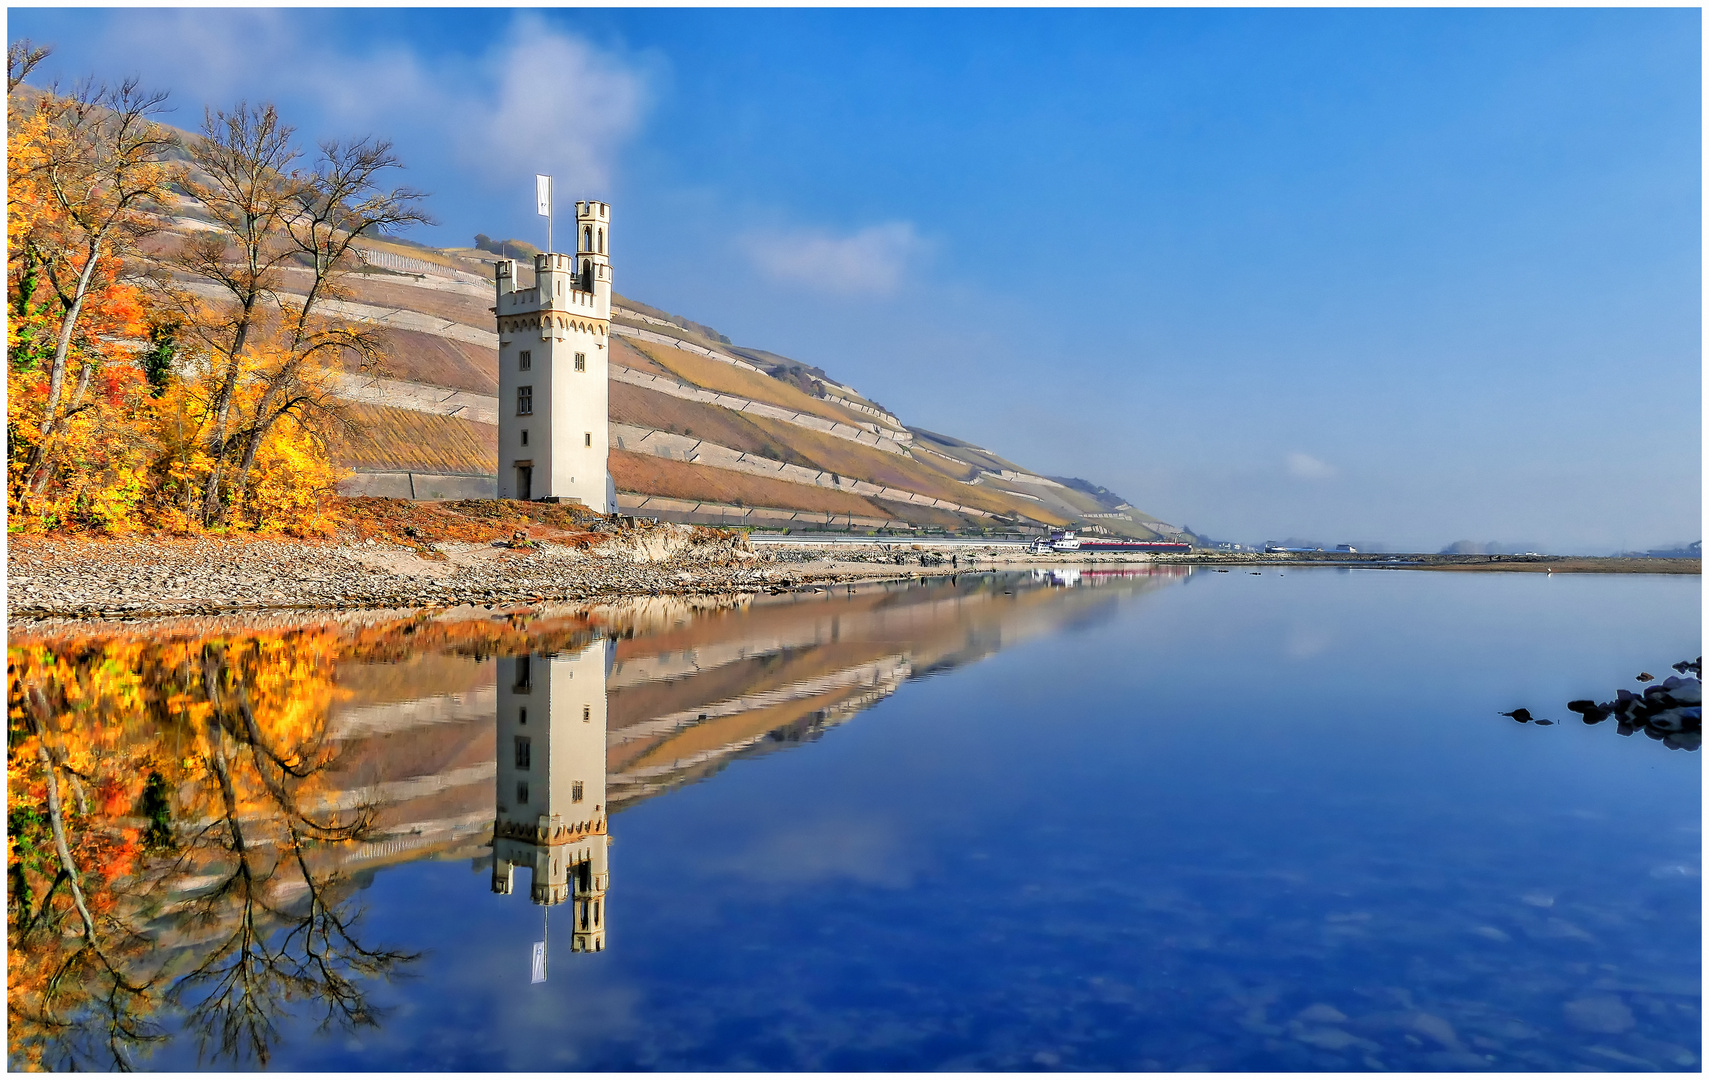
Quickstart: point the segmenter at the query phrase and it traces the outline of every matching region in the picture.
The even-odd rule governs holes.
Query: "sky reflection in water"
[[[357,896],[364,943],[422,953],[401,980],[370,987],[380,1026],[317,1036],[307,1021],[283,1021],[271,1065],[289,1069],[1697,1069],[1700,1046],[1700,757],[1582,725],[1563,705],[1700,653],[1698,578],[1297,571],[1047,582],[1024,575],[903,589],[769,598],[690,622],[655,611],[614,642],[590,632],[529,663],[593,703],[538,691],[527,724],[537,757],[518,773],[515,658],[398,655],[399,666],[341,668],[357,696],[334,707],[334,727],[393,764],[406,744],[444,785],[395,786],[391,829],[415,828],[419,851],[374,859]],[[489,846],[494,801],[520,821],[519,777],[567,821],[610,821],[543,848],[566,903],[531,904],[529,869],[515,869],[511,895],[494,894]],[[606,777],[572,755],[601,720],[606,724]],[[195,1067],[194,1042],[176,1038],[146,1060],[150,1067]],[[1522,705],[1561,724],[1521,727],[1496,714]],[[531,946],[548,941],[547,981],[530,983]],[[598,897],[603,935],[574,925]],[[579,803],[562,790],[573,772],[587,786]]]

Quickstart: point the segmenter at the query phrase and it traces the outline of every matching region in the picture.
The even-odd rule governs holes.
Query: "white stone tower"
[[[495,268],[497,299],[495,310],[499,337],[499,430],[498,493],[501,498],[578,502],[601,513],[615,512],[608,481],[609,431],[608,383],[611,292],[608,203],[581,200],[576,205],[576,254],[546,253],[534,257],[535,286],[520,289],[515,260],[500,260]]]
[[[541,905],[557,905],[573,899],[572,951],[599,952],[605,948],[605,896],[609,883],[606,784],[606,674],[613,643],[605,639],[573,655],[528,655],[499,660],[496,797],[492,873],[493,892],[510,895],[517,865],[531,869],[531,901]]]

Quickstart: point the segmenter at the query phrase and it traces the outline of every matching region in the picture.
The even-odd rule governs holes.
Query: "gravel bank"
[[[1060,564],[1146,562],[1158,565],[1357,565],[1401,569],[1699,573],[1697,560],[1543,558],[1499,561],[1484,557],[1369,557],[1351,560],[1201,554],[1184,558],[1029,556],[1010,548],[932,551],[901,542],[884,549],[770,547],[752,551],[740,537],[666,524],[642,525],[593,545],[442,542],[411,548],[387,541],[320,543],[287,540],[14,538],[8,554],[8,623],[20,624],[44,618],[129,618],[278,611],[607,600],[629,596],[686,595],[780,590],[818,584]]]
[[[127,618],[301,609],[389,608],[434,605],[576,601],[652,595],[688,595],[786,589],[808,584],[920,574],[917,556],[911,572],[892,562],[843,562],[815,552],[753,552],[738,539],[704,541],[680,526],[661,525],[626,532],[590,549],[544,542],[523,547],[453,542],[412,549],[380,541],[337,544],[266,540],[168,539],[14,541],[8,555],[8,621],[16,624],[43,618]]]

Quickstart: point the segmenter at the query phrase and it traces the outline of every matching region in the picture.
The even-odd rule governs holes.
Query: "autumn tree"
[[[161,641],[139,638],[13,645],[9,650],[8,832],[9,860],[8,1008],[10,1053],[14,1066],[132,1067],[164,1036],[163,1015],[177,1010],[190,1033],[217,1056],[266,1064],[282,1016],[305,1001],[319,1007],[323,1023],[357,1027],[378,1021],[363,982],[388,975],[412,956],[360,943],[347,878],[325,851],[368,835],[373,807],[326,808],[326,774],[340,759],[326,725],[339,694],[331,676],[349,647],[336,632],[308,627],[297,631]],[[188,945],[164,950],[148,923],[153,898],[180,888],[187,877],[204,881],[171,915],[174,925],[197,927]]]
[[[373,327],[323,316],[321,309],[344,295],[343,280],[356,263],[356,238],[432,221],[420,204],[424,194],[404,186],[386,190],[381,176],[401,166],[389,141],[364,139],[351,142],[324,141],[314,171],[301,179],[297,192],[297,212],[284,223],[295,250],[307,261],[310,272],[307,291],[299,303],[288,305],[289,343],[283,363],[265,374],[266,389],[257,405],[254,422],[246,438],[235,485],[235,497],[241,500],[260,446],[274,424],[294,411],[342,417],[328,386],[311,376],[325,368],[323,357],[341,355],[354,359],[359,370],[376,370],[384,359],[385,340]]]
[[[25,449],[19,496],[26,512],[48,484],[62,431],[70,417],[93,406],[88,393],[109,355],[85,323],[90,301],[117,286],[118,263],[134,251],[138,240],[159,225],[155,212],[165,198],[174,139],[151,118],[162,110],[166,94],[143,90],[134,78],[112,87],[86,82],[63,94],[54,89],[34,94],[28,104],[14,99],[19,84],[46,53],[21,41],[8,50],[8,275],[13,294],[13,319],[25,330],[38,318],[48,333],[39,341],[8,335],[12,367],[46,366],[40,400],[31,400],[28,416],[8,416],[13,453]]]
[[[232,112],[209,111],[191,154],[195,175],[189,190],[208,208],[215,228],[194,240],[172,261],[175,267],[212,283],[221,303],[203,312],[186,310],[218,363],[206,406],[208,421],[202,440],[210,463],[201,489],[201,518],[210,525],[225,520],[231,508],[242,504],[268,439],[282,421],[291,423],[300,437],[346,421],[346,411],[332,377],[341,366],[372,372],[382,364],[386,343],[378,328],[338,317],[335,303],[346,296],[341,280],[357,264],[356,238],[430,220],[420,205],[423,195],[406,187],[386,188],[385,177],[400,165],[386,140],[322,141],[312,168],[301,169],[293,129],[281,122],[273,105],[240,105]],[[259,388],[246,404],[244,384]]]
[[[301,153],[293,144],[294,129],[282,123],[271,104],[253,108],[242,102],[231,112],[207,110],[200,138],[189,145],[192,170],[185,184],[187,192],[201,204],[216,228],[192,235],[168,265],[211,283],[220,303],[209,309],[189,300],[184,320],[198,331],[215,363],[211,398],[206,405],[208,417],[203,439],[211,466],[201,489],[200,518],[211,521],[218,515],[232,411],[251,340],[282,287],[283,269],[294,256],[285,241],[282,224],[292,208],[295,182],[289,171]]]

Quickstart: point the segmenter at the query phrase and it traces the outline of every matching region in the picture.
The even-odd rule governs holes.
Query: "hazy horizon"
[[[196,129],[204,109],[272,99],[305,141],[368,134],[390,137],[440,223],[414,239],[466,247],[477,232],[544,243],[530,174],[554,173],[561,209],[585,194],[611,201],[617,291],[829,371],[917,425],[978,443],[1039,473],[1085,477],[1165,520],[1237,543],[1296,537],[1433,552],[1463,539],[1569,554],[1675,547],[1701,538],[1701,14],[1694,10],[1255,10],[938,11],[12,9],[9,35],[57,47],[31,83],[135,76],[172,94],[167,122]]]

